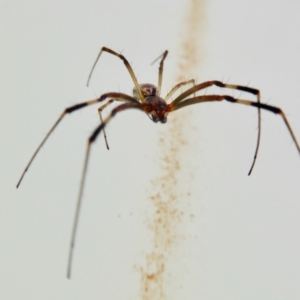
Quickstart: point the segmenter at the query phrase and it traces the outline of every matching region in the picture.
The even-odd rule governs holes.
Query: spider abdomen
[[[155,85],[146,83],[144,84],[139,84],[140,89],[142,94],[145,98],[149,96],[158,96],[160,93],[159,89]],[[137,99],[139,99],[139,94],[135,86],[133,89],[133,97]]]

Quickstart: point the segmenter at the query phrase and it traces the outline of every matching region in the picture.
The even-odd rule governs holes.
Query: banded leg
[[[82,174],[79,192],[76,206],[76,210],[72,230],[71,241],[70,243],[68,260],[67,271],[67,278],[70,279],[71,277],[71,272],[73,255],[75,244],[77,230],[82,199],[85,183],[86,174],[87,172],[90,153],[91,147],[96,140],[98,136],[104,129],[113,117],[118,113],[124,110],[129,109],[138,109],[143,111],[143,107],[141,103],[126,103],[120,105],[113,109],[109,116],[104,120],[104,122],[97,126],[97,127],[89,138],[87,144],[86,152]]]
[[[280,108],[262,103],[258,102],[254,102],[249,100],[236,99],[230,96],[226,95],[208,95],[204,96],[200,96],[187,99],[175,105],[170,104],[169,106],[169,110],[172,111],[182,108],[186,106],[195,104],[199,103],[217,101],[221,101],[225,100],[229,102],[242,104],[245,105],[251,106],[270,111],[281,116],[289,132],[298,151],[298,152],[300,156],[300,147],[295,135],[292,130],[290,125],[284,113]]]
[[[260,91],[257,89],[252,88],[244,86],[228,84],[223,83],[219,81],[208,81],[203,83],[202,83],[195,86],[189,89],[177,97],[171,104],[174,107],[187,97],[196,92],[203,89],[214,85],[219,87],[224,88],[234,89],[242,91],[255,95],[257,98],[257,103],[261,103],[260,100]],[[253,169],[256,162],[258,152],[260,143],[261,129],[261,107],[258,106],[258,132],[257,141],[256,145],[255,152],[252,164],[248,173],[248,177],[250,175]]]
[[[17,184],[16,187],[17,188],[19,187],[25,175],[33,161],[36,156],[41,148],[54,130],[65,116],[66,115],[71,113],[76,110],[101,102],[108,98],[117,98],[121,100],[122,98],[125,102],[129,102],[132,104],[140,104],[140,102],[132,97],[128,95],[121,93],[117,93],[113,92],[111,93],[107,93],[102,95],[97,99],[92,100],[74,105],[67,108],[62,112],[58,119],[51,128],[37,148],[36,150],[30,159]]]
[[[115,99],[110,99],[109,101],[100,107],[98,108],[98,112],[100,119],[100,123],[103,123],[102,112],[107,106],[111,104],[115,101],[123,101],[125,100]],[[109,150],[109,146],[108,144],[107,137],[105,129],[103,129],[103,133],[105,142],[107,149],[108,150]]]
[[[140,98],[142,102],[144,101],[144,97],[142,93],[136,77],[128,61],[123,55],[116,52],[106,47],[102,47],[102,48],[97,57],[96,60],[93,65],[87,80],[87,87],[89,84],[89,82],[93,72],[100,57],[102,53],[103,52],[107,52],[118,57],[122,60],[125,65],[125,66],[130,74],[131,77],[134,83],[134,85],[139,94],[139,100]]]

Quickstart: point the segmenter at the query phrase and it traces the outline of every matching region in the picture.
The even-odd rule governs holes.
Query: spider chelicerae
[[[121,59],[125,65],[134,83],[133,96],[117,92],[111,92],[103,94],[99,98],[80,103],[66,108],[61,114],[58,119],[49,131],[36,150],[29,161],[18,182],[16,187],[19,187],[25,175],[37,154],[48,138],[63,118],[68,114],[90,105],[106,101],[98,110],[101,122],[93,132],[88,139],[86,152],[79,191],[70,244],[67,271],[67,277],[70,278],[75,241],[78,224],[80,210],[88,165],[91,146],[95,141],[99,134],[103,131],[106,145],[109,149],[105,132],[105,127],[117,113],[129,109],[137,109],[147,114],[153,122],[157,122],[166,123],[168,114],[174,111],[190,105],[207,102],[220,101],[224,100],[233,103],[256,107],[258,110],[258,133],[256,147],[253,161],[248,175],[250,175],[255,164],[260,142],[261,126],[261,109],[267,110],[281,116],[290,133],[300,155],[300,148],[295,136],[287,119],[284,113],[280,108],[266,104],[260,102],[260,91],[251,87],[229,84],[214,80],[196,84],[193,79],[180,82],[172,88],[165,98],[160,97],[160,93],[162,82],[164,62],[169,52],[167,51],[157,58],[160,59],[158,81],[158,86],[151,84],[139,84],[135,75],[127,59],[123,55],[112,50],[104,46],[99,53],[90,73],[88,79],[87,85],[88,85],[94,69],[102,53],[107,52]],[[242,91],[255,95],[257,102],[235,98],[229,95],[221,95],[217,94],[209,95],[201,95],[197,96],[196,92],[212,86]],[[115,101],[125,102],[114,108],[107,117],[103,120],[101,113],[103,109]],[[166,103],[178,89],[187,84],[193,84],[193,86],[182,93],[169,103]]]

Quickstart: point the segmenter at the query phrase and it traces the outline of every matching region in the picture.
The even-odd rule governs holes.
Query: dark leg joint
[[[92,144],[96,139],[99,134],[103,129],[105,125],[104,123],[103,123],[99,125],[90,137],[89,140],[89,144]]]
[[[241,86],[237,86],[237,89],[242,91],[251,93],[255,95],[257,95],[259,92],[259,90],[248,87]]]
[[[253,106],[264,109],[268,110],[276,114],[281,114],[282,110],[281,112],[281,109],[273,106],[270,106],[266,104],[254,102],[253,103],[252,101],[251,106]]]
[[[65,110],[65,113],[70,113],[78,109],[80,109],[88,105],[88,103],[80,103],[82,104],[78,104],[68,108]]]
[[[224,87],[225,86],[222,82],[218,81],[213,81],[214,85],[218,86],[219,87]]]
[[[236,99],[230,96],[226,96],[228,95],[224,96],[224,99],[227,101],[235,103],[238,101]]]

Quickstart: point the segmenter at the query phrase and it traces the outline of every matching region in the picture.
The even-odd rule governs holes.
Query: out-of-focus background
[[[69,242],[87,137],[99,122],[96,106],[84,109],[66,117],[42,149],[18,190],[15,185],[32,153],[65,107],[94,98],[108,91],[120,91],[131,94],[133,84],[122,61],[104,52],[87,89],[86,82],[89,71],[101,47],[106,46],[121,52],[128,58],[140,82],[157,83],[158,64],[150,65],[166,48],[170,51],[165,66],[162,95],[166,94],[176,83],[178,77],[189,79],[189,74],[180,74],[178,65],[183,54],[189,56],[188,46],[196,46],[199,59],[197,68],[193,70],[197,82],[215,79],[230,83],[256,87],[261,90],[262,102],[282,108],[286,114],[295,134],[300,142],[300,56],[299,17],[300,3],[296,1],[228,1],[210,0],[200,5],[198,32],[189,39],[190,10],[195,1],[115,1],[1,1],[0,17],[1,47],[0,130],[1,134],[0,203],[0,298],[6,299],[150,299],[145,291],[145,282],[157,271],[146,258],[152,250],[154,234],[151,230],[154,197],[160,193],[164,174],[168,139],[177,139],[172,132],[172,117],[181,120],[184,139],[174,144],[181,148],[177,158],[180,164],[172,194],[177,196],[179,216],[175,231],[176,238],[166,254],[167,261],[158,285],[161,293],[151,299],[296,299],[300,298],[300,157],[281,118],[269,112],[262,111],[262,137],[259,155],[252,176],[247,176],[254,154],[257,131],[257,109],[229,103],[200,104],[170,114],[168,124],[155,124],[139,111],[127,111],[117,116],[106,129],[111,150],[106,150],[102,136],[93,147],[80,221],[71,282],[65,277]],[[254,97],[236,91],[212,89],[204,92],[223,93],[255,101]],[[155,289],[157,282],[152,282],[149,287]],[[149,276],[142,276],[145,268]]]

